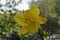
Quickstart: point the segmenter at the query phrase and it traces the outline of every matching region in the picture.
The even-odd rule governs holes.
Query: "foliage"
[[[11,35],[13,30],[16,30],[16,32],[18,28],[18,24],[16,24],[13,18],[14,14],[9,13],[11,12],[7,12],[4,14],[0,14],[0,28],[1,30],[0,35],[3,35],[4,38],[4,34],[6,36],[10,36]]]
[[[60,26],[60,24],[58,22],[60,21],[60,15],[59,14],[60,14],[60,11],[59,10],[60,8],[59,7],[60,7],[60,5],[59,5],[60,3],[59,0],[44,0],[44,1],[39,1],[36,3],[41,6],[39,6],[40,7],[41,13],[42,16],[47,17],[47,20],[48,20],[47,23],[42,25],[42,27],[45,30],[52,33],[60,33],[60,32],[58,32],[60,28],[59,25]],[[56,32],[57,31],[57,32]]]
[[[59,3],[60,0],[56,0],[56,5],[55,9],[56,11],[59,15],[57,16],[60,16],[60,10],[59,12],[60,8],[60,4],[59,6],[60,2]]]

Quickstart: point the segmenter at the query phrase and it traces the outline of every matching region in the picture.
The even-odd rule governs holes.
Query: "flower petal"
[[[33,17],[35,18],[39,16],[40,12],[40,11],[37,5],[33,5],[30,10],[25,11],[24,15],[25,13],[25,16],[30,16],[29,15]],[[27,15],[27,14],[28,14],[28,15]]]
[[[46,23],[47,19],[41,16],[39,18],[39,23],[42,24]]]
[[[27,33],[28,31],[28,26],[26,25],[24,25],[19,32],[19,34],[23,35]]]
[[[37,14],[37,17],[40,13],[40,9],[39,11],[38,5],[33,5],[30,10],[30,12],[31,14],[36,16]]]
[[[40,26],[40,25],[36,23],[36,24],[33,25],[35,26],[30,26],[29,30],[28,30],[30,34],[34,34],[34,33],[38,32],[38,30]]]
[[[26,24],[24,18],[25,17],[21,14],[23,13],[17,13],[14,17],[15,21],[19,24],[23,25]]]

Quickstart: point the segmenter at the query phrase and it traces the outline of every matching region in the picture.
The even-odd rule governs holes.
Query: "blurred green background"
[[[48,37],[49,35],[51,35],[51,34],[60,34],[60,0],[32,0],[32,1],[29,1],[26,3],[27,4],[29,5],[29,7],[32,6],[33,4],[36,4],[39,5],[40,11],[42,11],[40,13],[41,16],[46,17],[48,21],[47,22],[47,23],[40,26],[41,26],[44,31],[46,31],[46,33]],[[13,34],[14,34],[13,31],[16,32],[15,35],[18,40],[21,40],[17,37],[18,36],[21,38],[17,33],[21,26],[21,25],[18,24],[14,20],[13,18],[16,13],[16,12],[23,12],[26,11],[24,8],[23,10],[19,10],[15,8],[17,5],[19,5],[19,3],[21,3],[22,0],[20,0],[16,2],[16,1],[13,0],[14,1],[10,0],[10,1],[6,1],[6,3],[5,4],[0,3],[0,35],[2,38],[5,38],[5,37],[12,37]],[[28,33],[27,36],[22,36],[22,40],[24,40],[24,38],[26,38],[26,40],[29,40],[29,37],[32,39],[35,40],[33,39],[34,37],[33,37],[34,35],[29,35]],[[41,37],[44,36],[43,32],[41,30],[38,30],[39,31],[38,33]],[[23,5],[23,6],[25,6]],[[42,32],[40,33],[40,32]],[[41,35],[43,35],[41,36]],[[0,1],[1,2],[1,1]],[[16,35],[17,35],[17,36]],[[31,37],[32,37],[32,38]]]

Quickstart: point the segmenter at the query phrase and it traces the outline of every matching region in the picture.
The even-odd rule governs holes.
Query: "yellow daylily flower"
[[[21,35],[22,35],[28,32],[28,33],[33,34],[37,32],[40,26],[40,24],[42,24],[46,23],[47,19],[41,16],[39,16],[40,11],[37,5],[33,5],[30,10],[25,11],[24,13],[17,13],[14,17],[15,21],[19,24],[23,26],[22,27],[19,32]]]

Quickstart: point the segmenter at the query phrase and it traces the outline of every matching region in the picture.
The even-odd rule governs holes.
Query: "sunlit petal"
[[[42,24],[46,23],[47,19],[41,16],[39,18],[39,23]]]
[[[28,27],[29,26],[25,25],[20,29],[22,30],[19,30],[19,34],[22,35],[23,35],[28,32]]]
[[[29,31],[30,35],[31,34],[37,33],[40,26],[39,24],[35,24],[34,28],[33,26],[30,27],[28,31]]]
[[[17,23],[23,25],[25,24],[24,15],[23,17],[22,13],[17,13],[14,18]]]

